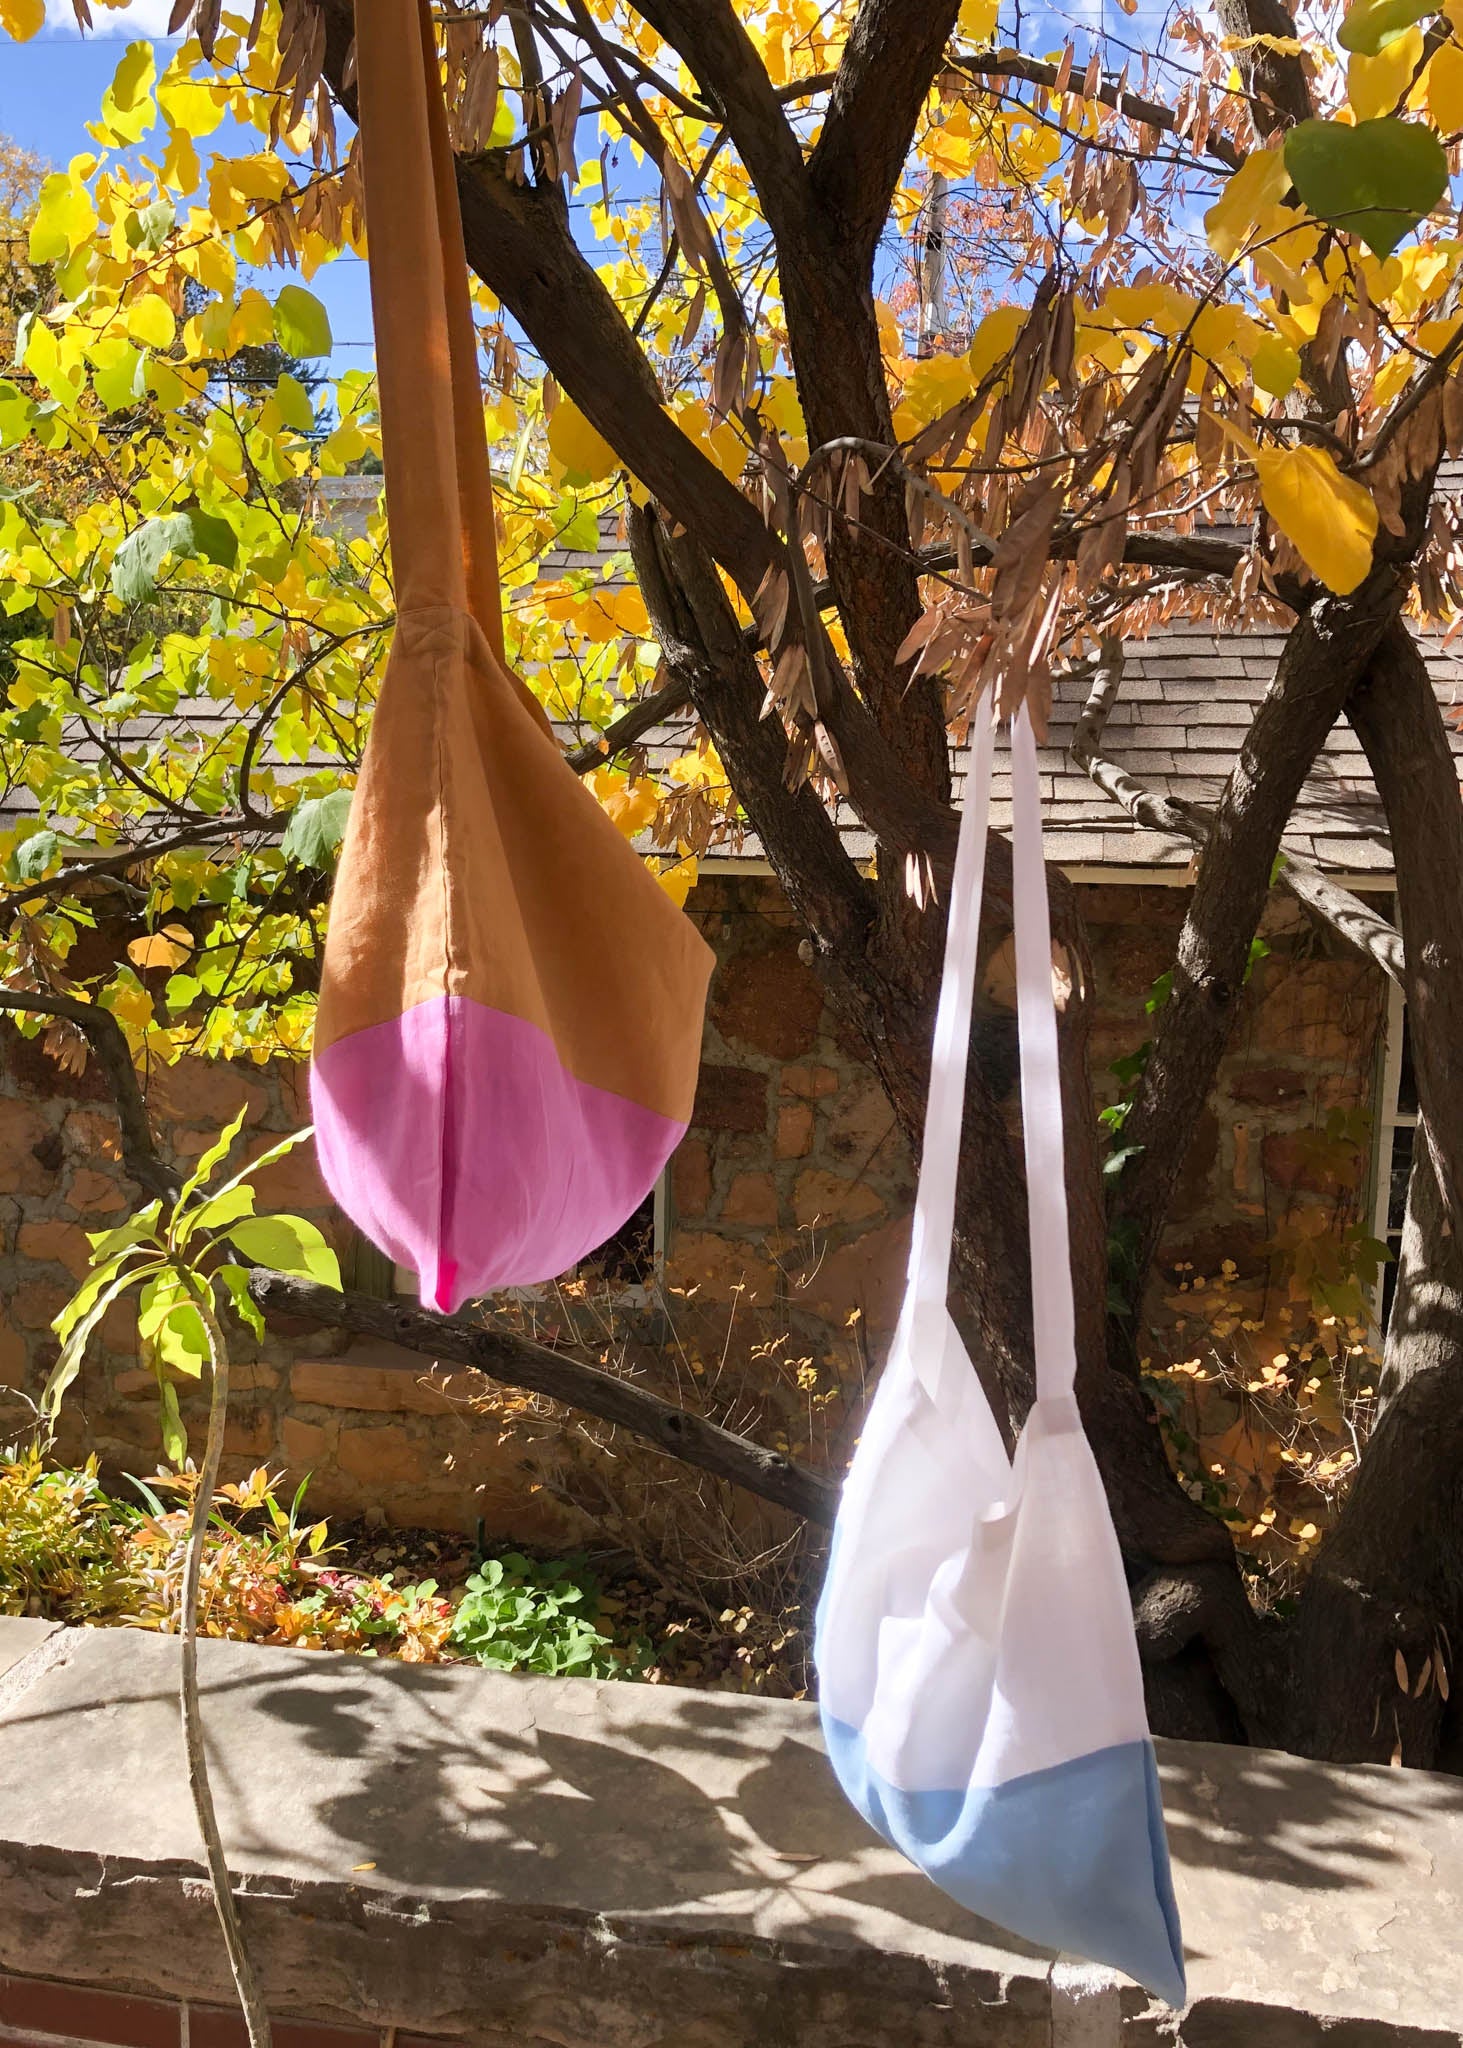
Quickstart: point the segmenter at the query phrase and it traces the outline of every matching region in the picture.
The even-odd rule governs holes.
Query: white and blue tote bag
[[[815,1640],[822,1715],[829,1752],[846,1794],[875,1828],[959,1903],[1029,1941],[1122,1970],[1176,2007],[1186,1998],[1182,1947],[1127,1586],[1105,1494],[1076,1406],[1074,1324],[1049,923],[1034,735],[1024,709],[1012,727],[1014,906],[1023,1115],[1029,1209],[1037,1397],[1011,1459],[946,1304],[989,806],[993,727],[982,707],[959,839],[906,1298],[895,1339],[844,1486]]]

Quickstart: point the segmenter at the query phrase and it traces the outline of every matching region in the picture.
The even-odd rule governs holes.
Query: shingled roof
[[[1193,624],[1176,624],[1125,644],[1122,684],[1103,731],[1102,752],[1151,793],[1200,805],[1216,803],[1276,668],[1285,639],[1279,631],[1213,633]],[[1040,750],[1047,855],[1065,866],[1120,881],[1136,869],[1183,874],[1194,855],[1190,840],[1140,827],[1071,760],[1067,749],[1086,696],[1086,681],[1059,678],[1047,742]],[[1379,886],[1391,877],[1392,859],[1385,819],[1359,741],[1344,719],[1334,728],[1297,805],[1283,846],[1336,875]],[[627,576],[624,553],[607,533],[601,552],[561,551],[545,558],[542,573],[547,580],[577,572],[621,583]],[[1463,716],[1463,641],[1450,651],[1435,634],[1421,641],[1441,706]],[[686,750],[695,724],[689,713],[651,729],[639,743],[651,768]],[[1010,784],[1003,757],[997,756],[991,823],[1003,831],[1010,826]],[[873,839],[846,810],[840,821],[849,850],[862,858],[872,853]],[[762,852],[754,834],[737,849],[717,849],[718,859],[757,860]],[[1463,780],[1463,730],[1450,718],[1448,725]],[[957,796],[964,769],[956,763]]]
[[[1217,801],[1285,644],[1280,632],[1216,633],[1182,623],[1125,645],[1122,683],[1103,732],[1102,751],[1151,793],[1202,805]],[[1070,758],[1067,749],[1088,686],[1078,678],[1059,679],[1047,743],[1039,750],[1048,856],[1095,879],[1127,880],[1135,870],[1180,877],[1193,857],[1190,841],[1137,826]],[[1393,871],[1386,825],[1359,743],[1344,719],[1337,725],[1304,788],[1284,845],[1336,875],[1382,887]],[[540,574],[547,582],[571,575],[616,584],[629,580],[628,558],[607,519],[599,550],[559,550],[545,556]],[[1463,640],[1455,654],[1434,635],[1421,642],[1441,705],[1463,717]],[[637,745],[651,769],[687,751],[696,723],[689,710],[651,729]],[[232,710],[206,700],[185,700],[171,716],[188,721],[205,747],[237,718]],[[379,487],[379,478],[341,478],[336,521],[348,530],[361,522]],[[0,825],[13,825],[36,808],[33,796],[22,785],[0,790]],[[839,824],[850,853],[862,860],[873,852],[873,841],[858,819],[840,805]],[[1009,778],[998,755],[991,822],[1000,830],[1010,827]],[[739,845],[718,847],[716,864],[759,862],[763,850],[750,832]],[[134,746],[156,737],[162,720],[154,716],[132,722],[117,737]],[[1447,720],[1463,779],[1463,728]],[[309,764],[273,764],[287,776],[308,772]],[[91,754],[94,743],[77,734],[77,756]],[[964,760],[956,760],[957,797]]]

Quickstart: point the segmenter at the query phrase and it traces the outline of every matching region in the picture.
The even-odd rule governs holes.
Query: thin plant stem
[[[205,1851],[216,1907],[240,2004],[245,2018],[251,2048],[271,2048],[271,2028],[237,1910],[217,1821],[207,1763],[197,1677],[197,1643],[199,1596],[206,1535],[220,1465],[228,1397],[229,1360],[224,1337],[206,1301],[195,1296],[207,1335],[211,1376],[211,1397],[204,1459],[192,1501],[181,1598],[181,1713],[189,1786]]]

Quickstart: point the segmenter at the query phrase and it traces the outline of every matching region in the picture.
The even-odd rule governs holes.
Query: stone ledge
[[[824,1761],[812,1707],[627,1684],[521,1678],[210,1642],[200,1656],[221,1818],[273,2010],[294,2020],[529,2048],[1051,2048],[1050,1959],[967,1916],[874,1839],[843,1802]],[[1460,2048],[1463,2007],[1455,1934],[1463,1889],[1463,1785],[1428,1773],[1323,1767],[1283,1755],[1168,1743],[1160,1747],[1194,1998],[1181,2021],[1131,1986],[1122,1990],[1123,2042],[1216,2048]],[[26,1642],[0,1697],[0,1972],[154,1998],[228,2004],[227,1972],[199,1864],[173,1704],[177,1645],[139,1632],[74,1630]],[[0,1661],[15,1624],[0,1621]]]

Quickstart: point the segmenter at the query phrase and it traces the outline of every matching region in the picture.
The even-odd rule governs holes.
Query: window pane
[[[1415,1129],[1410,1126],[1398,1126],[1393,1133],[1387,1225],[1388,1234],[1400,1232],[1405,1218],[1407,1196],[1412,1160]]]
[[[1411,1035],[1409,1017],[1404,1009],[1402,1025],[1402,1040],[1397,1109],[1399,1114],[1416,1115],[1418,1110],[1417,1089],[1413,1063]]]

